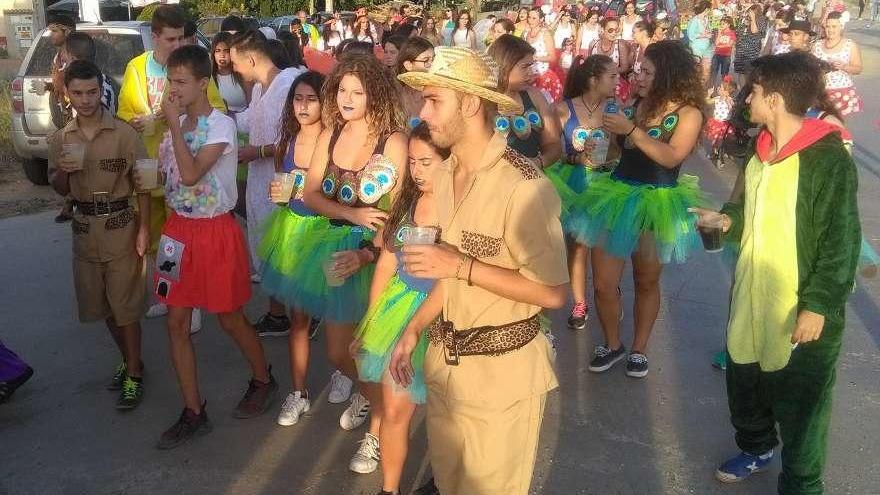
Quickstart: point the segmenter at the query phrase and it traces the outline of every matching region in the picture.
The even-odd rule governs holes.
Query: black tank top
[[[676,186],[681,167],[681,163],[673,168],[664,167],[649,157],[640,149],[629,141],[626,137],[621,135],[617,139],[622,151],[619,163],[612,174],[612,178],[626,182],[651,185],[662,187]],[[645,131],[650,137],[665,143],[669,142],[679,122],[678,108],[663,116],[659,125],[650,127]]]

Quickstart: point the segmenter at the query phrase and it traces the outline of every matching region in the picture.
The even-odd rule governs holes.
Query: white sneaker
[[[194,308],[191,315],[191,322],[190,335],[198,333],[202,328],[202,316],[200,308]]]
[[[261,283],[261,275],[258,273],[253,273],[250,278],[252,283],[257,284]]]
[[[331,375],[330,384],[330,391],[328,395],[328,402],[335,404],[345,403],[350,398],[353,381],[343,374],[338,369]]]
[[[364,439],[360,441],[360,446],[352,458],[349,466],[350,470],[356,473],[363,474],[373,473],[378,467],[380,459],[379,442],[378,438],[369,433],[366,433]]]
[[[370,410],[370,402],[364,396],[359,393],[354,393],[351,397],[351,402],[341,416],[339,422],[341,427],[345,430],[352,430],[359,427],[365,422]]]
[[[145,317],[149,319],[161,317],[166,316],[168,312],[168,307],[164,304],[158,303],[149,307],[145,315]]]
[[[288,395],[283,404],[279,415],[277,419],[277,424],[281,426],[291,426],[296,424],[301,415],[309,411],[310,407],[310,402],[308,398],[303,397],[300,390]]]

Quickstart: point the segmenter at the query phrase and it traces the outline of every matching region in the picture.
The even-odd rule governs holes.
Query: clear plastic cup
[[[322,267],[328,287],[338,287],[342,286],[345,282],[345,278],[337,276],[334,272],[335,272],[337,264],[335,259],[331,258],[322,262]]]
[[[140,117],[143,124],[143,129],[142,134],[145,136],[153,136],[156,132],[156,127],[155,118],[153,114],[147,114]]]
[[[404,234],[403,241],[405,245],[430,245],[436,243],[439,232],[438,227],[428,226],[415,226],[407,229]]]
[[[293,174],[281,172],[276,172],[274,178],[274,182],[280,183],[280,192],[271,198],[274,203],[281,204],[287,204],[290,200],[293,194],[295,183],[295,178]]]
[[[82,170],[84,161],[85,145],[82,143],[66,143],[62,145],[62,150],[66,160],[75,163],[77,170]]]
[[[158,176],[158,160],[150,158],[136,159],[134,171],[138,178],[140,191],[149,191],[157,188],[159,183]]]

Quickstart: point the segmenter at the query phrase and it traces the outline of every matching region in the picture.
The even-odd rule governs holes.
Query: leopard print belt
[[[447,365],[458,365],[460,356],[484,355],[497,356],[516,350],[531,342],[542,329],[537,314],[527,319],[500,326],[486,326],[463,330],[456,330],[452,322],[439,319],[432,324],[428,331],[428,339],[432,344],[443,346]]]

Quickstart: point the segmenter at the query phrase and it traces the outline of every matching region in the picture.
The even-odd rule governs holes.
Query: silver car
[[[47,137],[57,130],[53,124],[49,91],[39,94],[31,89],[33,80],[51,81],[51,64],[56,52],[49,39],[49,31],[43,29],[23,60],[20,68],[11,85],[12,103],[12,138],[16,154],[22,159],[25,174],[30,181],[38,185],[48,185]],[[77,30],[88,34],[95,39],[97,49],[96,64],[107,74],[118,93],[127,63],[133,58],[152,47],[149,22],[136,21],[112,21],[100,24],[86,23],[77,24]]]

